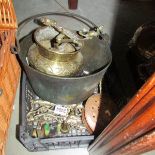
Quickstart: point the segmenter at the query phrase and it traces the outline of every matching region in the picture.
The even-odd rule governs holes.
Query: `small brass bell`
[[[61,129],[60,129],[63,134],[64,132],[64,134],[69,132],[69,126],[67,122],[63,121],[63,123],[61,125]]]

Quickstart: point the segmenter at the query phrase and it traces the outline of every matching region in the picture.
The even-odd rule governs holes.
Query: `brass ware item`
[[[53,103],[37,99],[38,100],[31,100],[30,108],[26,116],[28,126],[31,128],[33,128],[30,134],[34,138],[40,138],[51,137],[60,136],[66,134],[70,134],[68,135],[75,134],[79,135],[86,134],[90,135],[89,134],[87,130],[82,121],[82,112],[84,108],[83,103],[76,104],[70,105],[60,106],[62,105],[57,105]],[[62,112],[63,110],[63,114]]]
[[[28,55],[28,61],[30,65],[31,66],[36,69],[40,71],[50,75],[63,76],[72,76],[76,74],[82,70],[83,60],[83,56],[81,52],[82,47],[83,48],[84,44],[84,40],[91,39],[98,36],[99,35],[101,31],[101,27],[100,27],[95,30],[89,31],[85,30],[85,29],[78,32],[73,31],[65,28],[63,28],[57,25],[56,21],[49,19],[45,18],[41,18],[40,20],[43,25],[44,23],[44,26],[37,29],[34,33],[34,38],[36,43],[35,43],[29,48]]]
[[[89,97],[87,101],[86,102],[85,107],[82,114],[82,118],[83,122],[91,135],[93,133],[97,135],[101,133],[101,132],[109,123],[112,120],[116,113],[117,109],[116,105],[113,101],[109,96],[108,94],[104,93],[96,93]]]
[[[111,62],[112,58],[108,39],[107,34],[102,34],[102,27],[98,27],[87,19],[78,15],[74,15],[69,13],[49,13],[50,16],[56,15],[58,16],[51,17],[57,19],[61,19],[62,26],[66,27],[69,29],[62,28],[58,25],[54,25],[55,21],[44,20],[44,26],[38,28],[40,29],[44,28],[44,30],[50,29],[52,31],[57,34],[49,43],[49,44],[53,50],[51,51],[46,49],[41,43],[38,39],[43,40],[40,38],[36,39],[34,36],[34,32],[35,32],[39,29],[33,26],[29,29],[30,33],[25,35],[19,42],[20,48],[18,51],[19,60],[20,60],[22,64],[31,86],[37,96],[44,100],[49,101],[56,104],[66,105],[75,104],[79,103],[85,100],[93,94],[94,90],[103,77],[107,69]],[[45,54],[46,52],[48,57],[53,51],[58,56],[57,52],[57,49],[60,56],[62,55],[59,49],[63,46],[65,47],[69,47],[69,50],[64,49],[67,53],[64,52],[63,56],[67,59],[67,54],[73,53],[74,59],[77,54],[81,53],[83,59],[79,66],[77,70],[73,70],[66,75],[59,74],[55,75],[52,70],[51,74],[47,74],[44,70],[40,71],[40,70],[36,68],[38,64],[36,65],[32,64],[37,62],[39,65],[44,61],[38,61],[37,58],[31,61],[28,56],[31,48],[34,47],[45,60],[50,60],[51,58],[47,59]],[[23,33],[24,27],[25,26],[31,27],[29,24],[37,20],[38,22],[43,16],[47,18],[47,14],[42,15],[37,15],[24,20],[20,25],[18,31],[18,36]],[[69,63],[69,67],[65,67],[66,70],[71,71],[71,64],[73,60],[72,59],[68,61]],[[71,30],[78,30],[78,26],[81,30],[81,26],[86,28],[81,31],[80,29],[78,32]],[[57,57],[56,61],[60,64],[61,60]],[[74,22],[78,24],[75,26],[70,25]],[[51,65],[49,68],[53,69],[55,66]],[[56,64],[56,69],[61,66]],[[39,35],[37,36],[41,37],[44,35]],[[98,36],[99,32],[101,34]],[[50,32],[50,36],[52,35]]]

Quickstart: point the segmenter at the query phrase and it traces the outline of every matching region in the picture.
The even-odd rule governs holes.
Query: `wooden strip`
[[[5,138],[5,136],[4,131],[0,129],[0,151],[2,149]]]
[[[151,100],[154,95],[155,97],[155,87],[151,89],[148,96],[148,94],[147,94],[141,99],[129,113],[123,118],[121,122],[118,122],[117,126],[118,126],[115,131],[116,132],[111,133],[111,132],[103,138],[107,139],[106,140],[105,142],[110,141],[110,139],[114,139],[112,138],[123,129],[125,128],[130,124],[131,124],[134,119],[138,117],[137,116],[143,112],[147,106],[149,106],[147,101],[150,101]]]
[[[144,107],[143,111],[141,111],[141,114],[135,119],[134,117],[132,123],[128,126],[115,135],[115,137],[113,137],[113,139],[106,144],[103,143],[107,140],[103,138],[102,141],[99,145],[97,149],[93,149],[90,151],[93,155],[95,151],[95,155],[100,155],[101,153],[101,152],[105,155],[109,154],[110,152],[115,150],[126,144],[131,141],[151,130],[155,127],[155,87],[151,89],[151,90],[144,99],[147,103],[148,107]],[[149,101],[145,100],[148,98],[145,98],[149,96],[150,96],[153,98]],[[132,121],[132,118],[131,119]]]
[[[107,151],[119,148],[119,147],[124,145],[125,144],[126,144],[134,139],[151,130],[155,127],[155,98],[153,98],[152,103],[153,101],[153,105],[149,107],[146,111],[137,118],[132,124],[122,131],[112,140],[107,144],[104,147],[106,148],[105,151],[107,150]]]
[[[9,104],[11,104],[13,100],[14,94],[14,93],[10,84],[9,77],[8,73],[6,72],[5,76],[2,82],[3,82],[4,86],[3,90],[4,88],[4,91],[6,91],[7,96],[9,99]]]
[[[150,151],[155,149],[155,130],[153,130],[153,131],[133,141],[129,144],[113,153],[110,154],[112,155],[138,155],[145,152]]]
[[[101,134],[95,141],[88,149],[90,151],[91,149],[95,150],[100,144],[101,141],[102,143],[104,137],[109,137],[109,135],[111,135],[115,134],[117,130],[123,127],[124,127],[124,125],[128,123],[131,118],[131,114],[134,115],[136,114],[136,110],[133,110],[135,107],[139,102],[150,90],[155,84],[155,73],[154,73],[143,86],[137,93],[129,102],[123,109],[113,120],[104,130]],[[148,103],[146,101],[145,104],[139,105],[141,106],[135,109],[139,110]],[[129,117],[128,115],[129,113]],[[135,112],[132,112],[133,111]]]
[[[13,88],[13,92],[17,91],[16,90],[16,80],[17,82],[16,75],[14,69],[14,68],[18,66],[13,66],[12,64],[11,57],[10,55],[8,66],[8,71],[11,82],[12,88]]]

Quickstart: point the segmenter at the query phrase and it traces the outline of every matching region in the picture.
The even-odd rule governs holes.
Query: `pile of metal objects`
[[[30,150],[35,150],[33,145],[37,145],[36,148],[42,148],[47,149],[36,139],[50,139],[55,138],[70,137],[70,139],[61,139],[61,142],[66,143],[78,143],[78,146],[89,143],[94,137],[89,136],[92,134],[92,130],[90,130],[86,121],[88,117],[85,118],[85,104],[88,98],[96,93],[98,93],[100,88],[99,84],[103,77],[112,60],[112,58],[107,35],[103,35],[103,26],[94,26],[95,24],[84,18],[74,14],[50,13],[47,15],[55,15],[71,17],[88,24],[85,24],[90,28],[79,30],[74,30],[60,26],[55,20],[47,18],[42,15],[37,15],[27,19],[20,25],[23,28],[28,22],[37,18],[37,22],[43,26],[41,26],[36,28],[27,35],[21,39],[19,43],[20,47],[20,51],[18,53],[19,58],[24,68],[26,79],[23,83],[22,88],[23,107],[24,118],[22,114],[22,121],[20,139],[25,146]],[[95,119],[91,117],[92,121],[97,121],[98,110]],[[52,144],[55,145],[55,141],[59,141],[56,138]],[[25,89],[25,85],[29,85],[30,87]],[[29,101],[27,93],[31,96]],[[100,101],[99,101],[96,107],[100,105]],[[71,138],[76,137],[76,140]],[[94,102],[91,103],[93,104],[97,104]],[[93,105],[89,107],[94,107]]]
[[[45,18],[41,18],[40,21],[44,26],[37,29],[34,33],[34,38],[36,42],[29,48],[27,60],[29,65],[42,72],[50,75],[63,76],[69,77],[70,76],[79,76],[80,74],[89,74],[89,71],[85,71],[82,73],[82,68],[84,59],[81,50],[84,46],[84,41],[87,40],[93,39],[93,37],[98,37],[102,31],[102,26],[98,27],[94,30],[88,30],[84,29],[76,32],[59,26],[55,20]]]
[[[31,100],[31,108],[26,117],[27,117],[27,123],[29,127],[30,131],[29,131],[31,136],[35,138],[55,137],[64,136],[62,135],[68,136],[81,135],[85,135],[87,130],[83,123],[81,118],[82,114],[82,112],[84,109],[82,103],[78,104],[68,105],[69,106],[56,105],[56,104],[41,100],[37,99],[39,100]],[[87,134],[89,135],[88,131]]]
[[[34,33],[34,38],[36,42],[30,47],[28,52],[28,56],[26,57],[28,65],[46,74],[58,76],[67,76],[78,75],[82,67],[83,63],[83,56],[80,51],[84,44],[84,40],[93,39],[91,38],[99,36],[102,31],[102,26],[90,31],[84,30],[86,29],[76,32],[58,26],[56,21],[49,19],[45,18],[41,18],[40,21],[44,26],[37,29]],[[82,103],[77,104],[65,105],[56,104],[38,99],[39,100],[31,100],[30,110],[27,115],[27,123],[29,127],[30,131],[29,132],[31,136],[35,138],[56,137],[64,135],[69,135],[67,136],[76,135],[86,135],[86,132],[89,136],[89,133],[84,125],[82,121],[82,111],[85,109]],[[89,72],[86,73],[89,74]]]

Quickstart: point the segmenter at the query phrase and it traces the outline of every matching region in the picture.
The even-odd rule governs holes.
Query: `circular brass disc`
[[[98,118],[99,111],[101,100],[100,102],[101,98],[101,95],[100,94],[97,94],[93,95],[89,98],[88,99],[85,106],[85,118],[87,123],[92,131],[94,131],[96,127],[96,123]]]
[[[106,126],[108,125],[115,115],[117,111],[117,108],[115,103],[108,95],[108,94],[103,93],[105,94],[95,94],[88,98],[88,100],[86,102],[84,111],[82,115],[82,120],[90,134],[92,133],[97,134],[101,133]]]

